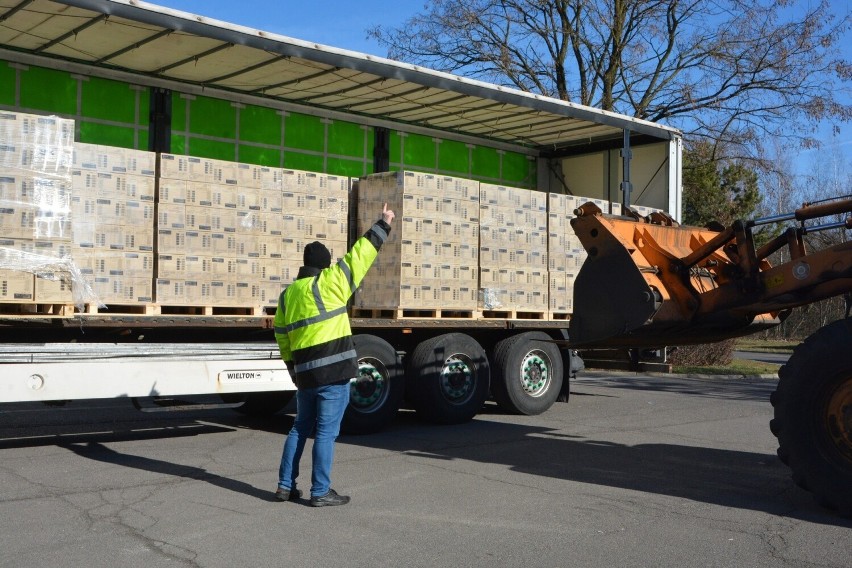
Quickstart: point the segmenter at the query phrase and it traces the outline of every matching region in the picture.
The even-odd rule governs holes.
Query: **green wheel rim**
[[[524,358],[520,367],[520,379],[522,387],[525,393],[532,397],[538,397],[543,395],[548,389],[550,382],[550,369],[549,360],[546,354],[538,350],[531,350]]]
[[[358,376],[350,381],[350,405],[360,412],[367,413],[373,412],[382,407],[387,400],[389,392],[389,382],[387,369],[379,360],[370,358],[359,359]]]
[[[475,367],[471,359],[463,354],[453,354],[446,359],[442,367],[440,377],[441,393],[446,400],[453,404],[463,404],[471,398],[475,391]]]

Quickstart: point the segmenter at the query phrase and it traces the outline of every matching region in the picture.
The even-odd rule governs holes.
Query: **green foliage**
[[[757,172],[738,162],[725,162],[714,157],[712,146],[709,142],[700,141],[685,150],[683,158],[683,220],[685,224],[703,226],[715,220],[726,226],[738,219],[751,218],[760,202],[760,195]]]

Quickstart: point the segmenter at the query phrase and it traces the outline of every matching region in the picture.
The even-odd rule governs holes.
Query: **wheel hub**
[[[834,444],[847,460],[852,461],[852,377],[832,393],[828,401],[827,412],[827,424],[829,434]]]
[[[460,355],[454,355],[446,360],[441,372],[441,389],[442,393],[447,400],[456,404],[462,403],[470,397],[473,391],[474,382],[472,365]]]
[[[350,405],[361,411],[370,411],[374,410],[382,405],[387,396],[387,389],[388,385],[386,377],[376,363],[365,361],[359,361],[359,376],[350,380]]]
[[[531,352],[524,359],[521,366],[521,381],[523,389],[526,393],[532,396],[539,396],[545,392],[549,383],[549,367],[547,361],[537,352]]]

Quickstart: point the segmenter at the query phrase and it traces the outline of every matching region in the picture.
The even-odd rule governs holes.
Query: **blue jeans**
[[[296,481],[299,474],[299,463],[308,437],[315,432],[315,437],[312,454],[312,477],[311,496],[316,497],[325,495],[330,489],[330,477],[333,460],[334,444],[339,432],[342,419],[349,401],[350,387],[348,382],[343,384],[322,386],[308,389],[299,389],[296,396],[297,402],[297,412],[294,424],[285,441],[279,472],[278,488],[289,489],[296,488]]]

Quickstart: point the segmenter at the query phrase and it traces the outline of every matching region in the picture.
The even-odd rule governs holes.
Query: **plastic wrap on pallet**
[[[503,291],[493,288],[481,288],[481,304],[484,310],[499,310],[505,307],[501,300],[501,296],[505,295]]]
[[[58,257],[45,254],[24,251],[8,247],[0,246],[0,269],[30,273],[35,276],[44,280],[69,284],[73,295],[73,301],[79,307],[89,303],[95,303],[99,300],[89,281],[78,266],[72,259],[70,255]]]
[[[74,156],[74,121],[53,116],[41,116],[22,113],[2,112],[0,117],[0,221],[4,241],[0,248],[0,269],[27,273],[44,280],[60,281],[71,284],[74,304],[97,303],[97,297],[71,255],[69,245],[72,238],[72,196],[71,170]]]

